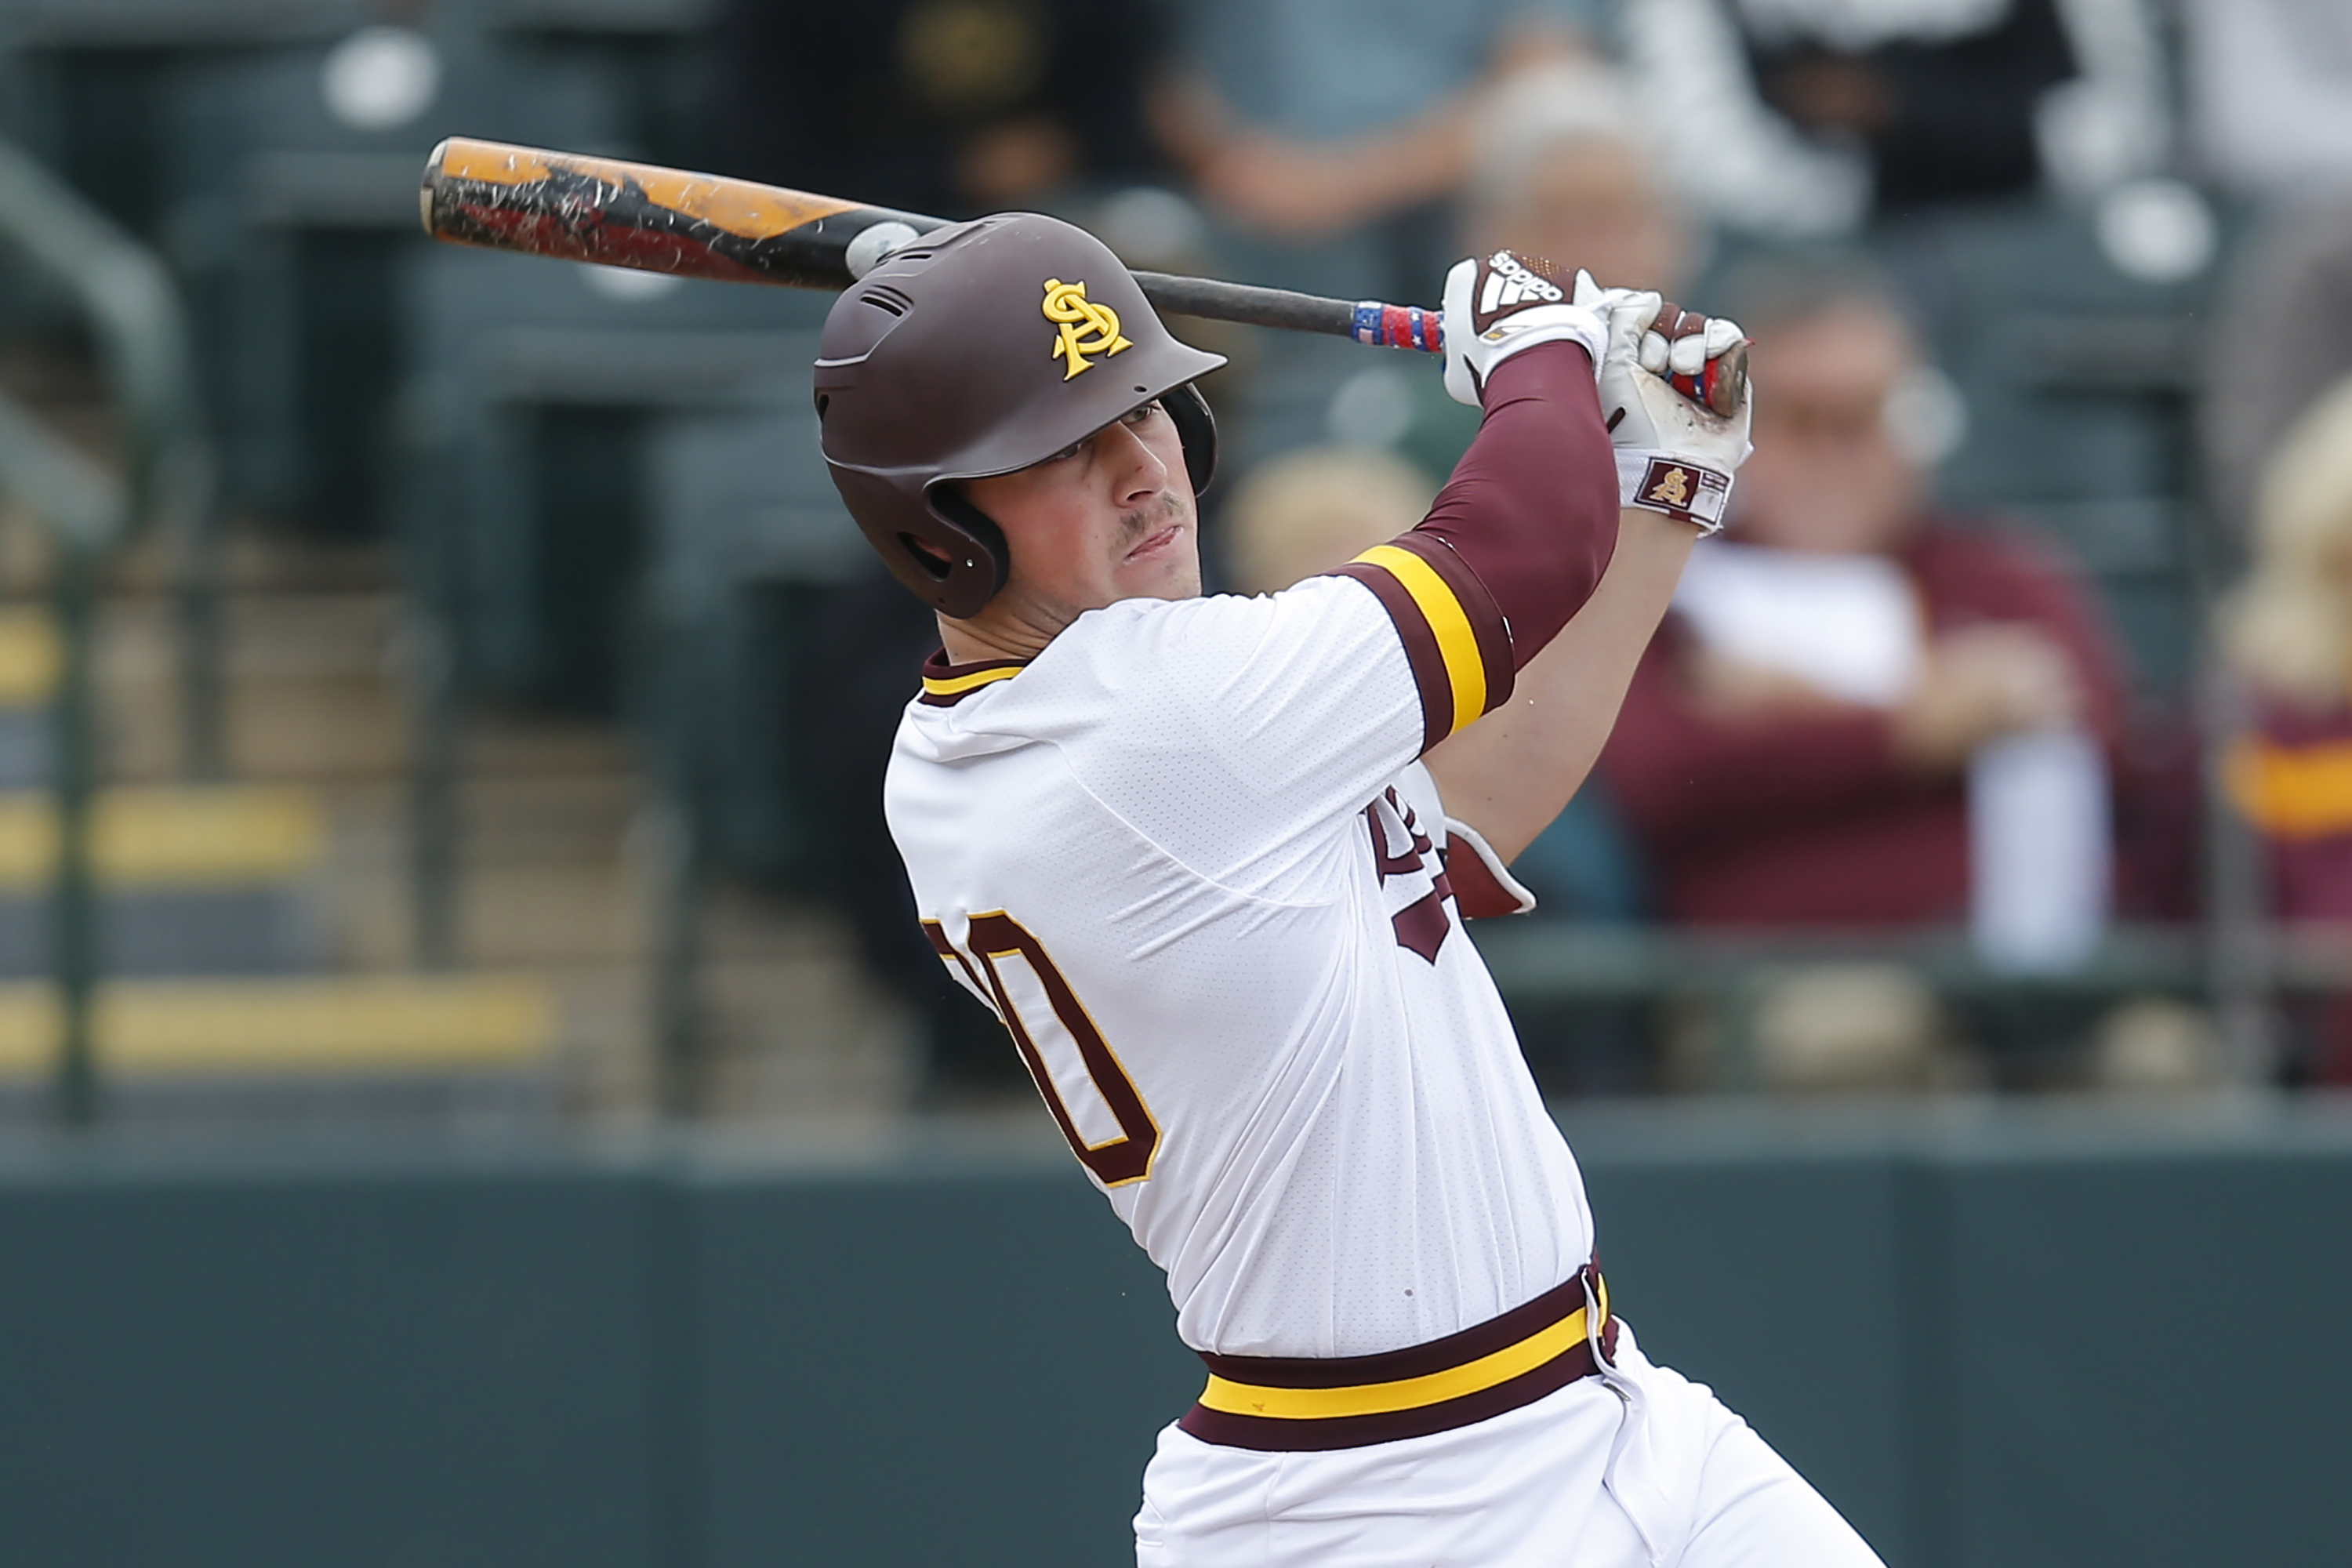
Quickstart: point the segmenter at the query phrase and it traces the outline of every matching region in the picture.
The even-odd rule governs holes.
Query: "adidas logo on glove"
[[[1488,269],[1478,307],[1481,315],[1535,300],[1557,304],[1567,297],[1559,287],[1528,268],[1507,250],[1498,250],[1488,258]]]
[[[1608,329],[1599,306],[1609,297],[1584,273],[1574,274],[1573,289],[1525,264],[1507,250],[1459,261],[1447,274],[1444,299],[1447,393],[1458,402],[1479,406],[1485,377],[1493,367],[1516,353],[1546,342],[1570,342],[1581,345],[1597,367],[1602,358]]]

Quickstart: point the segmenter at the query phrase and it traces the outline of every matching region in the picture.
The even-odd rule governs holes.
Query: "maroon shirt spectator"
[[[1646,851],[1661,914],[1677,922],[1727,925],[1911,923],[1964,919],[1969,906],[1969,835],[1964,778],[1958,765],[1927,766],[1906,747],[1901,712],[1822,700],[1781,701],[1750,712],[1713,694],[1691,666],[1705,656],[1680,620],[1671,618],[1636,674],[1602,764],[1617,806]],[[1894,553],[1917,592],[1931,639],[1990,626],[2026,627],[2062,651],[2083,694],[2078,720],[2112,746],[2119,731],[2123,694],[2111,646],[2076,584],[2045,552],[2005,535],[1929,522],[1913,525]]]
[[[1965,771],[1978,748],[2014,732],[2073,725],[2118,749],[2124,704],[2116,656],[2084,594],[2053,558],[2017,539],[1925,518],[1924,454],[1898,416],[1922,370],[1913,337],[1882,286],[1864,270],[1808,262],[1735,279],[1725,308],[1755,335],[1755,452],[1737,481],[1731,537],[1794,563],[1805,557],[1874,557],[1894,562],[1917,597],[1919,631],[1911,673],[1890,664],[1887,705],[1869,705],[1702,642],[1691,620],[1673,616],[1636,675],[1601,765],[1613,799],[1646,853],[1660,913],[1683,923],[1853,925],[1948,921],[1967,914],[1970,881]]]

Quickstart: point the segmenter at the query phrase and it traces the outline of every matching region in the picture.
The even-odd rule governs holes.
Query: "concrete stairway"
[[[100,1052],[126,1107],[219,1105],[269,1111],[497,1110],[500,1115],[604,1119],[647,1114],[652,1080],[638,758],[611,728],[502,714],[474,720],[465,743],[462,967],[455,973],[419,973],[409,948],[404,708],[399,677],[401,609],[388,561],[376,552],[243,542],[232,552],[226,624],[228,783],[196,790],[175,782],[174,648],[168,602],[152,558],[127,561],[100,613],[100,681],[107,787],[97,827],[112,975],[98,1014]],[[720,889],[708,900],[704,996],[716,1115],[767,1118],[888,1114],[910,1091],[907,1024],[860,980],[845,936],[824,913]],[[34,790],[46,741],[37,710],[53,661],[44,617],[27,605],[20,570],[15,604],[0,607],[0,1082],[28,1101],[55,1034],[54,1004],[40,973],[41,883],[51,844],[46,801]],[[27,561],[23,541],[0,539],[0,561]]]

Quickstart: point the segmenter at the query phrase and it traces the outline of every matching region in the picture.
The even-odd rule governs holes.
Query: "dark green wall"
[[[630,1567],[659,1561],[650,1463],[656,1452],[659,1334],[652,1300],[655,1189],[641,1177],[573,1169],[392,1169],[362,1172],[295,1169],[242,1175],[167,1169],[52,1173],[0,1187],[0,1561],[27,1568],[377,1565]]]
[[[100,1145],[9,1152],[0,1172],[0,1562],[46,1567],[678,1568],[918,1563],[1056,1568],[1129,1561],[1126,1523],[1154,1434],[1197,1387],[1158,1278],[1073,1169],[1051,1149],[813,1165],[774,1148],[417,1150],[166,1157]],[[2224,1110],[2160,1121],[2106,1115],[1785,1116],[1757,1109],[1649,1108],[1567,1117],[1586,1164],[1616,1300],[1652,1355],[1717,1386],[1874,1539],[1897,1568],[2150,1568],[2352,1561],[2351,1412],[2352,1116],[2327,1109]]]
[[[698,1471],[694,1489],[698,1568],[908,1563],[1002,1568],[1133,1561],[1127,1527],[1154,1433],[1197,1393],[1200,1363],[1176,1342],[1164,1284],[1065,1154],[1045,1170],[940,1172],[927,1177],[784,1180],[754,1176],[696,1183],[688,1216],[697,1299],[691,1315]]]

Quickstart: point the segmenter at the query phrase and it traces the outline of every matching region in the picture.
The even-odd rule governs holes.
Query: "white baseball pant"
[[[1647,1362],[1622,1326],[1615,1370],[1606,1378],[1585,1378],[1517,1410],[1447,1433],[1334,1452],[1274,1453],[1210,1445],[1171,1426],[1161,1432],[1135,1522],[1138,1568],[1884,1568],[1874,1552],[1829,1503],[1706,1387]]]

